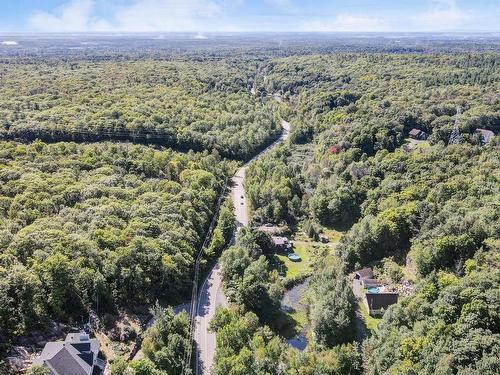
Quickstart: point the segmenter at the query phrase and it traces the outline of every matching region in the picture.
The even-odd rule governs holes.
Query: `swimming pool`
[[[375,294],[379,293],[380,292],[380,288],[378,287],[368,287],[367,289],[368,293]]]

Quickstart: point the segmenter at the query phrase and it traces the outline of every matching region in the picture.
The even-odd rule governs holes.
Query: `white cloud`
[[[191,31],[199,28],[207,18],[210,18],[218,14],[220,10],[217,4],[213,1],[201,0],[140,0],[134,2],[132,5],[119,9],[114,16],[118,29],[122,30],[143,31]]]
[[[34,30],[43,31],[55,31],[59,32],[70,31],[187,31],[202,29],[205,22],[211,19],[220,12],[220,8],[214,0],[134,0],[131,4],[118,6],[107,6],[111,11],[109,16],[105,18],[97,16],[99,4],[96,0],[73,0],[50,12],[36,12],[29,19],[29,23]]]
[[[417,29],[422,30],[430,31],[451,30],[459,28],[467,21],[471,19],[471,15],[459,7],[456,0],[432,0],[433,3],[429,10],[417,15],[412,18],[413,23]]]
[[[305,23],[301,26],[302,31],[329,32],[375,32],[388,31],[390,28],[386,21],[380,18],[362,15],[343,14],[339,14],[332,20],[313,20]]]
[[[15,41],[4,41],[0,42],[1,45],[5,45],[10,46],[18,45],[19,44]]]
[[[99,24],[99,20],[95,26],[91,16],[95,5],[94,0],[74,0],[57,8],[52,12],[37,11],[29,17],[29,23],[33,29],[41,31],[53,31],[57,32],[80,31],[89,31]]]

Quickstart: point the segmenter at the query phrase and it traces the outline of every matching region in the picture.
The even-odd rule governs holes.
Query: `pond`
[[[301,298],[307,290],[309,283],[309,279],[307,279],[301,283],[296,285],[289,290],[284,293],[281,304],[284,305],[289,306],[295,309],[299,306]]]
[[[305,311],[305,306],[301,302],[302,297],[307,290],[309,284],[309,280],[307,278],[305,281],[295,286],[289,290],[285,292],[281,303],[282,311],[287,312],[294,311]],[[293,347],[297,349],[302,351],[306,348],[308,344],[308,340],[306,336],[307,326],[304,326],[300,332],[293,337],[287,339],[288,344]]]

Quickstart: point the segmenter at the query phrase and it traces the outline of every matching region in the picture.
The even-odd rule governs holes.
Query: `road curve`
[[[196,342],[196,348],[195,359],[196,357],[195,372],[196,375],[206,375],[210,374],[214,359],[216,344],[216,338],[214,333],[209,331],[208,327],[210,320],[214,317],[216,308],[220,306],[227,306],[227,301],[222,290],[222,284],[220,267],[218,263],[211,271],[199,290],[198,301],[196,308],[194,341]],[[247,226],[249,221],[247,201],[244,186],[245,175],[248,165],[253,161],[261,157],[273,148],[287,139],[290,133],[290,124],[282,119],[281,123],[282,129],[282,133],[279,139],[274,142],[244,165],[237,171],[232,180],[233,186],[231,192],[231,196],[234,203],[234,209],[237,232],[241,227]]]

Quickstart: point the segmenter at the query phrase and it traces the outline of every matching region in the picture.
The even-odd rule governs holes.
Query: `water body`
[[[302,297],[308,289],[309,279],[306,279],[305,281],[295,286],[289,290],[285,292],[281,304],[282,310],[286,311],[292,309],[297,310],[306,308],[301,302]],[[307,326],[302,329],[302,330],[299,334],[287,340],[288,344],[293,347],[297,349],[302,351],[306,348],[308,344],[308,340],[306,336]]]

